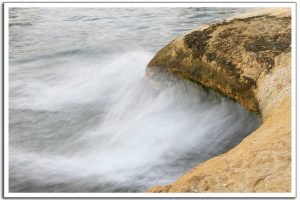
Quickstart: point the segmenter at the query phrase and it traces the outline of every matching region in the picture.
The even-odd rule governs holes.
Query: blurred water
[[[241,141],[243,137],[255,130],[261,121],[255,115],[246,111],[237,104],[216,94],[207,92],[187,81],[176,81],[160,91],[151,88],[144,77],[146,65],[157,51],[177,36],[202,24],[219,21],[247,9],[243,8],[11,8],[9,12],[9,56],[10,60],[9,73],[9,131],[10,145],[9,152],[10,160],[9,167],[10,192],[141,192],[152,186],[170,183],[201,162],[226,151]]]

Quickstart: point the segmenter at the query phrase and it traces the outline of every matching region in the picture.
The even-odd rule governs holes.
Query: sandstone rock
[[[177,38],[156,54],[147,66],[147,75],[149,79],[153,79],[161,73],[171,73],[194,81],[206,87],[216,90],[225,95],[232,98],[251,111],[256,112],[262,116],[263,124],[253,133],[248,136],[238,145],[227,153],[213,158],[203,163],[180,178],[172,185],[152,187],[148,192],[291,192],[291,186],[291,11],[287,8],[271,8],[252,13],[248,13],[219,23],[203,26]]]

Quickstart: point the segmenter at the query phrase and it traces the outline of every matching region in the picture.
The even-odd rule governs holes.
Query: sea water
[[[246,8],[10,8],[9,13],[9,187],[10,192],[142,192],[154,185],[169,184],[200,163],[233,147],[259,126],[260,120],[256,115],[247,111],[238,104],[217,94],[205,91],[198,86],[188,81],[178,80],[159,90],[151,87],[145,76],[146,65],[157,52],[177,36],[203,24],[220,21],[235,14],[245,12]]]

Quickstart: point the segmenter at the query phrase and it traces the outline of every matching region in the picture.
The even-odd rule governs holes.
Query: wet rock
[[[262,116],[263,124],[253,133],[247,137],[237,146],[228,152],[213,158],[203,163],[168,186],[161,186],[150,188],[148,192],[291,192],[291,186],[291,11],[287,8],[270,8],[238,16],[220,23],[203,26],[177,38],[156,54],[147,66],[147,75],[150,80],[162,73],[171,73],[198,83],[207,88],[215,90],[235,100],[249,110]]]

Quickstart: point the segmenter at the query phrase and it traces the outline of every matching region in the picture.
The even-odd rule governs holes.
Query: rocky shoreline
[[[222,22],[203,26],[177,38],[157,53],[147,66],[147,77],[152,81],[161,73],[171,73],[198,83],[203,86],[217,91],[233,99],[249,110],[261,115],[263,122],[258,129],[247,137],[238,145],[227,153],[215,157],[201,164],[170,185],[150,188],[147,192],[291,192],[291,186],[291,12],[289,8],[269,8],[237,16]]]

